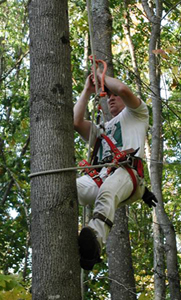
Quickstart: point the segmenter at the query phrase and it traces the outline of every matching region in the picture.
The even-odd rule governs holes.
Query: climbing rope
[[[91,11],[91,0],[86,0],[88,16],[89,31],[90,39],[91,52],[92,54],[91,58],[93,66],[93,71],[95,83],[95,97],[93,101],[93,108],[91,118],[91,125],[89,137],[89,146],[88,150],[87,161],[90,162],[91,156],[91,144],[93,132],[93,126],[95,115],[96,103],[97,99],[99,102],[99,97],[100,95],[98,93],[99,85],[98,87],[97,69],[96,71],[97,68],[95,56],[94,46],[93,39],[93,25]],[[84,297],[84,290],[83,286],[84,272],[82,268],[81,273],[81,284],[82,300]],[[85,227],[86,211],[86,207],[84,207],[83,212],[83,227]]]
[[[81,170],[85,170],[85,166],[81,167],[82,166],[78,166],[76,167],[70,167],[66,168],[56,169],[41,171],[29,174],[28,177],[31,178],[44,175],[54,174],[64,172],[74,171]],[[124,162],[120,162],[117,164],[113,163],[109,163],[94,165],[86,166],[87,169],[97,169],[105,167],[117,167],[124,164],[127,164],[127,161],[122,161]]]

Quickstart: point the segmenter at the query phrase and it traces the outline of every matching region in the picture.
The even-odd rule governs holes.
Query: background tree
[[[122,208],[117,211],[114,225],[109,236],[107,244],[108,262],[111,298],[112,300],[120,299],[136,299],[135,295],[135,287],[134,274],[132,264],[131,251],[130,247],[128,225],[126,213],[126,209]],[[112,51],[111,47],[112,33],[112,17],[109,10],[109,4],[107,0],[105,1],[92,1],[92,8],[93,30],[93,44],[95,48],[95,53],[97,58],[102,59],[107,62],[108,70],[108,74],[113,77]],[[110,119],[110,115],[106,118],[107,122]],[[104,98],[101,103],[106,102]],[[103,110],[106,110],[104,103]]]
[[[31,1],[29,7],[30,31],[30,124],[31,150],[31,172],[63,168],[74,165],[73,125],[72,112],[73,107],[71,83],[70,49],[68,23],[68,12],[67,1],[46,1],[43,3],[38,0],[36,1]],[[75,172],[62,172],[60,173],[33,177],[31,183],[31,204],[32,214],[31,231],[32,253],[32,299],[42,300],[55,299],[80,299],[80,271],[77,238],[78,229],[77,224],[77,204],[75,178]]]
[[[154,225],[157,229],[155,229],[155,241],[160,240],[162,232],[165,238],[165,247],[166,261],[171,299],[177,299],[181,298],[180,289],[177,256],[177,249],[174,228],[164,209],[162,191],[162,164],[156,163],[159,161],[163,162],[163,142],[162,135],[163,131],[162,126],[162,102],[160,92],[160,63],[155,56],[156,52],[155,51],[160,48],[160,36],[162,12],[163,10],[162,6],[163,4],[161,0],[154,4],[155,12],[150,7],[147,1],[142,1],[142,4],[149,20],[151,24],[151,33],[149,45],[149,68],[150,86],[152,93],[152,106],[153,116],[152,139],[151,162],[151,182],[153,191],[159,201],[157,207],[155,208]],[[154,256],[155,286],[155,299],[165,298],[164,272],[164,267],[163,254],[160,260],[160,252],[163,253],[160,249],[160,243],[155,243]],[[161,232],[158,229],[158,225],[160,226]]]

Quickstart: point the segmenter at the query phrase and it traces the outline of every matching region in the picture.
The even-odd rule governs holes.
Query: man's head
[[[110,112],[114,117],[120,113],[125,107],[125,105],[121,97],[110,93],[108,93],[108,107]]]

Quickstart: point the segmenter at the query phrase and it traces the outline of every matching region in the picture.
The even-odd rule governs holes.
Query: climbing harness
[[[111,229],[113,225],[113,222],[109,220],[109,219],[100,213],[97,212],[93,214],[93,219],[95,219],[93,220],[98,219],[102,221],[107,224]]]
[[[138,157],[135,157],[135,155],[139,149],[139,148],[135,150],[132,148],[122,151],[119,150],[111,140],[109,137],[104,134],[101,134],[101,136],[97,138],[91,159],[94,160],[99,148],[101,141],[101,139],[104,139],[108,144],[113,154],[113,157],[112,155],[108,157],[108,160],[111,160],[112,166],[108,166],[107,171],[107,176],[111,175],[116,169],[116,168],[120,167],[120,163],[126,162],[125,163],[122,167],[127,171],[131,178],[133,185],[133,189],[130,195],[126,200],[127,200],[134,194],[136,190],[138,185],[136,176],[134,172],[134,170],[136,170],[139,177],[144,178],[144,173],[142,159]],[[85,166],[85,168],[83,172],[91,177],[97,185],[100,188],[103,182],[96,168],[91,170],[86,167],[91,165],[85,160],[84,160],[79,163],[81,167]],[[112,221],[100,213],[96,212],[93,216],[93,219],[98,219],[104,222],[111,228],[113,224]]]
[[[135,155],[139,149],[139,148],[135,150],[132,148],[122,151],[119,150],[110,139],[109,137],[104,134],[101,134],[101,137],[98,138],[95,144],[96,151],[93,150],[94,156],[98,155],[97,154],[98,148],[96,144],[100,144],[100,142],[101,138],[106,140],[105,141],[109,144],[111,150],[114,155],[111,162],[114,165],[107,168],[107,176],[108,176],[114,172],[116,168],[120,167],[120,162],[125,162],[124,166],[123,167],[129,174],[133,183],[133,189],[131,194],[129,198],[135,193],[137,186],[137,179],[135,174],[133,170],[136,170],[139,176],[139,177],[144,178],[144,173],[142,159],[138,157],[135,157]],[[100,187],[103,183],[101,177],[100,179],[99,173],[96,169],[90,170],[85,167],[89,165],[91,165],[85,160],[84,160],[79,163],[79,166],[85,166],[84,172],[88,175],[94,180],[98,187]],[[91,158],[94,159],[94,157]]]
[[[87,166],[91,166],[90,165],[86,160],[81,160],[83,161],[79,162],[79,166],[84,167],[85,167],[84,172],[88,175],[94,180],[98,187],[100,187],[102,184],[103,183],[101,178],[99,177],[99,173],[96,169],[92,169],[92,170],[87,168]]]

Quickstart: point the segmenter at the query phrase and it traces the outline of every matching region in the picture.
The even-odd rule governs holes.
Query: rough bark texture
[[[136,294],[134,274],[132,263],[132,260],[130,244],[128,228],[128,222],[126,214],[126,210],[124,206],[123,208],[118,208],[115,218],[115,223],[108,238],[107,247],[109,269],[111,300],[136,300]]]
[[[160,226],[158,223],[157,217],[154,209],[153,216],[153,227],[154,247],[154,278],[155,296],[155,300],[161,299],[165,299],[166,293],[166,289],[165,282],[166,278],[165,269],[165,261],[164,248],[164,244],[163,239],[164,239],[162,231]]]
[[[29,7],[30,29],[30,59],[31,69],[30,74],[31,78],[30,93],[31,143],[31,172],[62,168],[74,165],[73,123],[72,119],[73,111],[70,64],[70,50],[68,24],[68,18],[67,1],[45,0],[43,2],[39,0],[31,0]],[[33,270],[32,297],[33,300],[44,300],[65,299],[80,300],[80,271],[77,240],[77,203],[75,177],[75,172],[61,172],[63,173],[34,177],[31,182],[31,196],[32,218],[31,236],[32,244],[32,266]]]
[[[119,300],[123,299],[130,300],[136,300],[135,288],[134,275],[132,264],[131,251],[129,239],[129,234],[126,213],[125,208],[121,208],[117,210],[115,220],[115,224],[113,228],[110,233],[107,244],[107,250],[109,265],[109,272],[110,284],[111,300]],[[112,25],[112,20],[111,15],[109,11],[109,4],[107,0],[95,1],[97,0],[92,0],[92,14],[93,18],[94,38],[94,43],[96,56],[98,59],[102,59],[107,62],[108,68],[107,74],[113,76],[112,52],[111,51]],[[106,120],[110,120],[110,114],[105,113]]]
[[[112,29],[112,18],[109,9],[109,1],[107,0],[99,0],[101,1],[92,0],[92,8],[93,28],[93,32],[94,48],[98,59],[102,59],[107,62],[108,68],[107,74],[111,76],[113,76],[112,55],[111,49]]]
[[[158,222],[164,235],[165,243],[165,247],[164,247],[166,258],[167,274],[168,282],[169,280],[170,298],[172,300],[178,300],[181,298],[178,268],[177,255],[176,239],[174,229],[172,224],[165,212],[163,203],[162,192],[162,181],[161,177],[162,171],[162,166],[163,165],[156,163],[162,159],[162,147],[163,147],[161,138],[162,134],[162,104],[160,94],[160,73],[156,58],[156,57],[152,51],[156,49],[160,39],[160,23],[162,12],[162,0],[156,0],[156,8],[155,13],[149,8],[148,1],[142,0],[142,4],[147,15],[151,23],[152,28],[149,46],[149,67],[150,87],[152,91],[152,106],[153,116],[152,139],[151,164],[151,179],[152,189],[157,198],[159,202],[155,211]],[[159,264],[158,265],[159,258],[156,256],[154,257],[158,260],[154,262],[155,268],[155,300],[160,300],[160,295],[164,294],[165,285],[163,276],[158,276],[160,271]],[[159,253],[158,249],[154,250]]]
[[[135,53],[135,48],[131,37],[130,28],[130,19],[128,5],[128,0],[124,0],[124,6],[125,10],[124,14],[125,24],[123,24],[123,27],[124,33],[126,37],[128,44],[131,57],[131,59],[134,71],[136,84],[137,88],[137,92],[140,99],[142,99],[141,85],[140,74],[138,69],[136,56]]]

